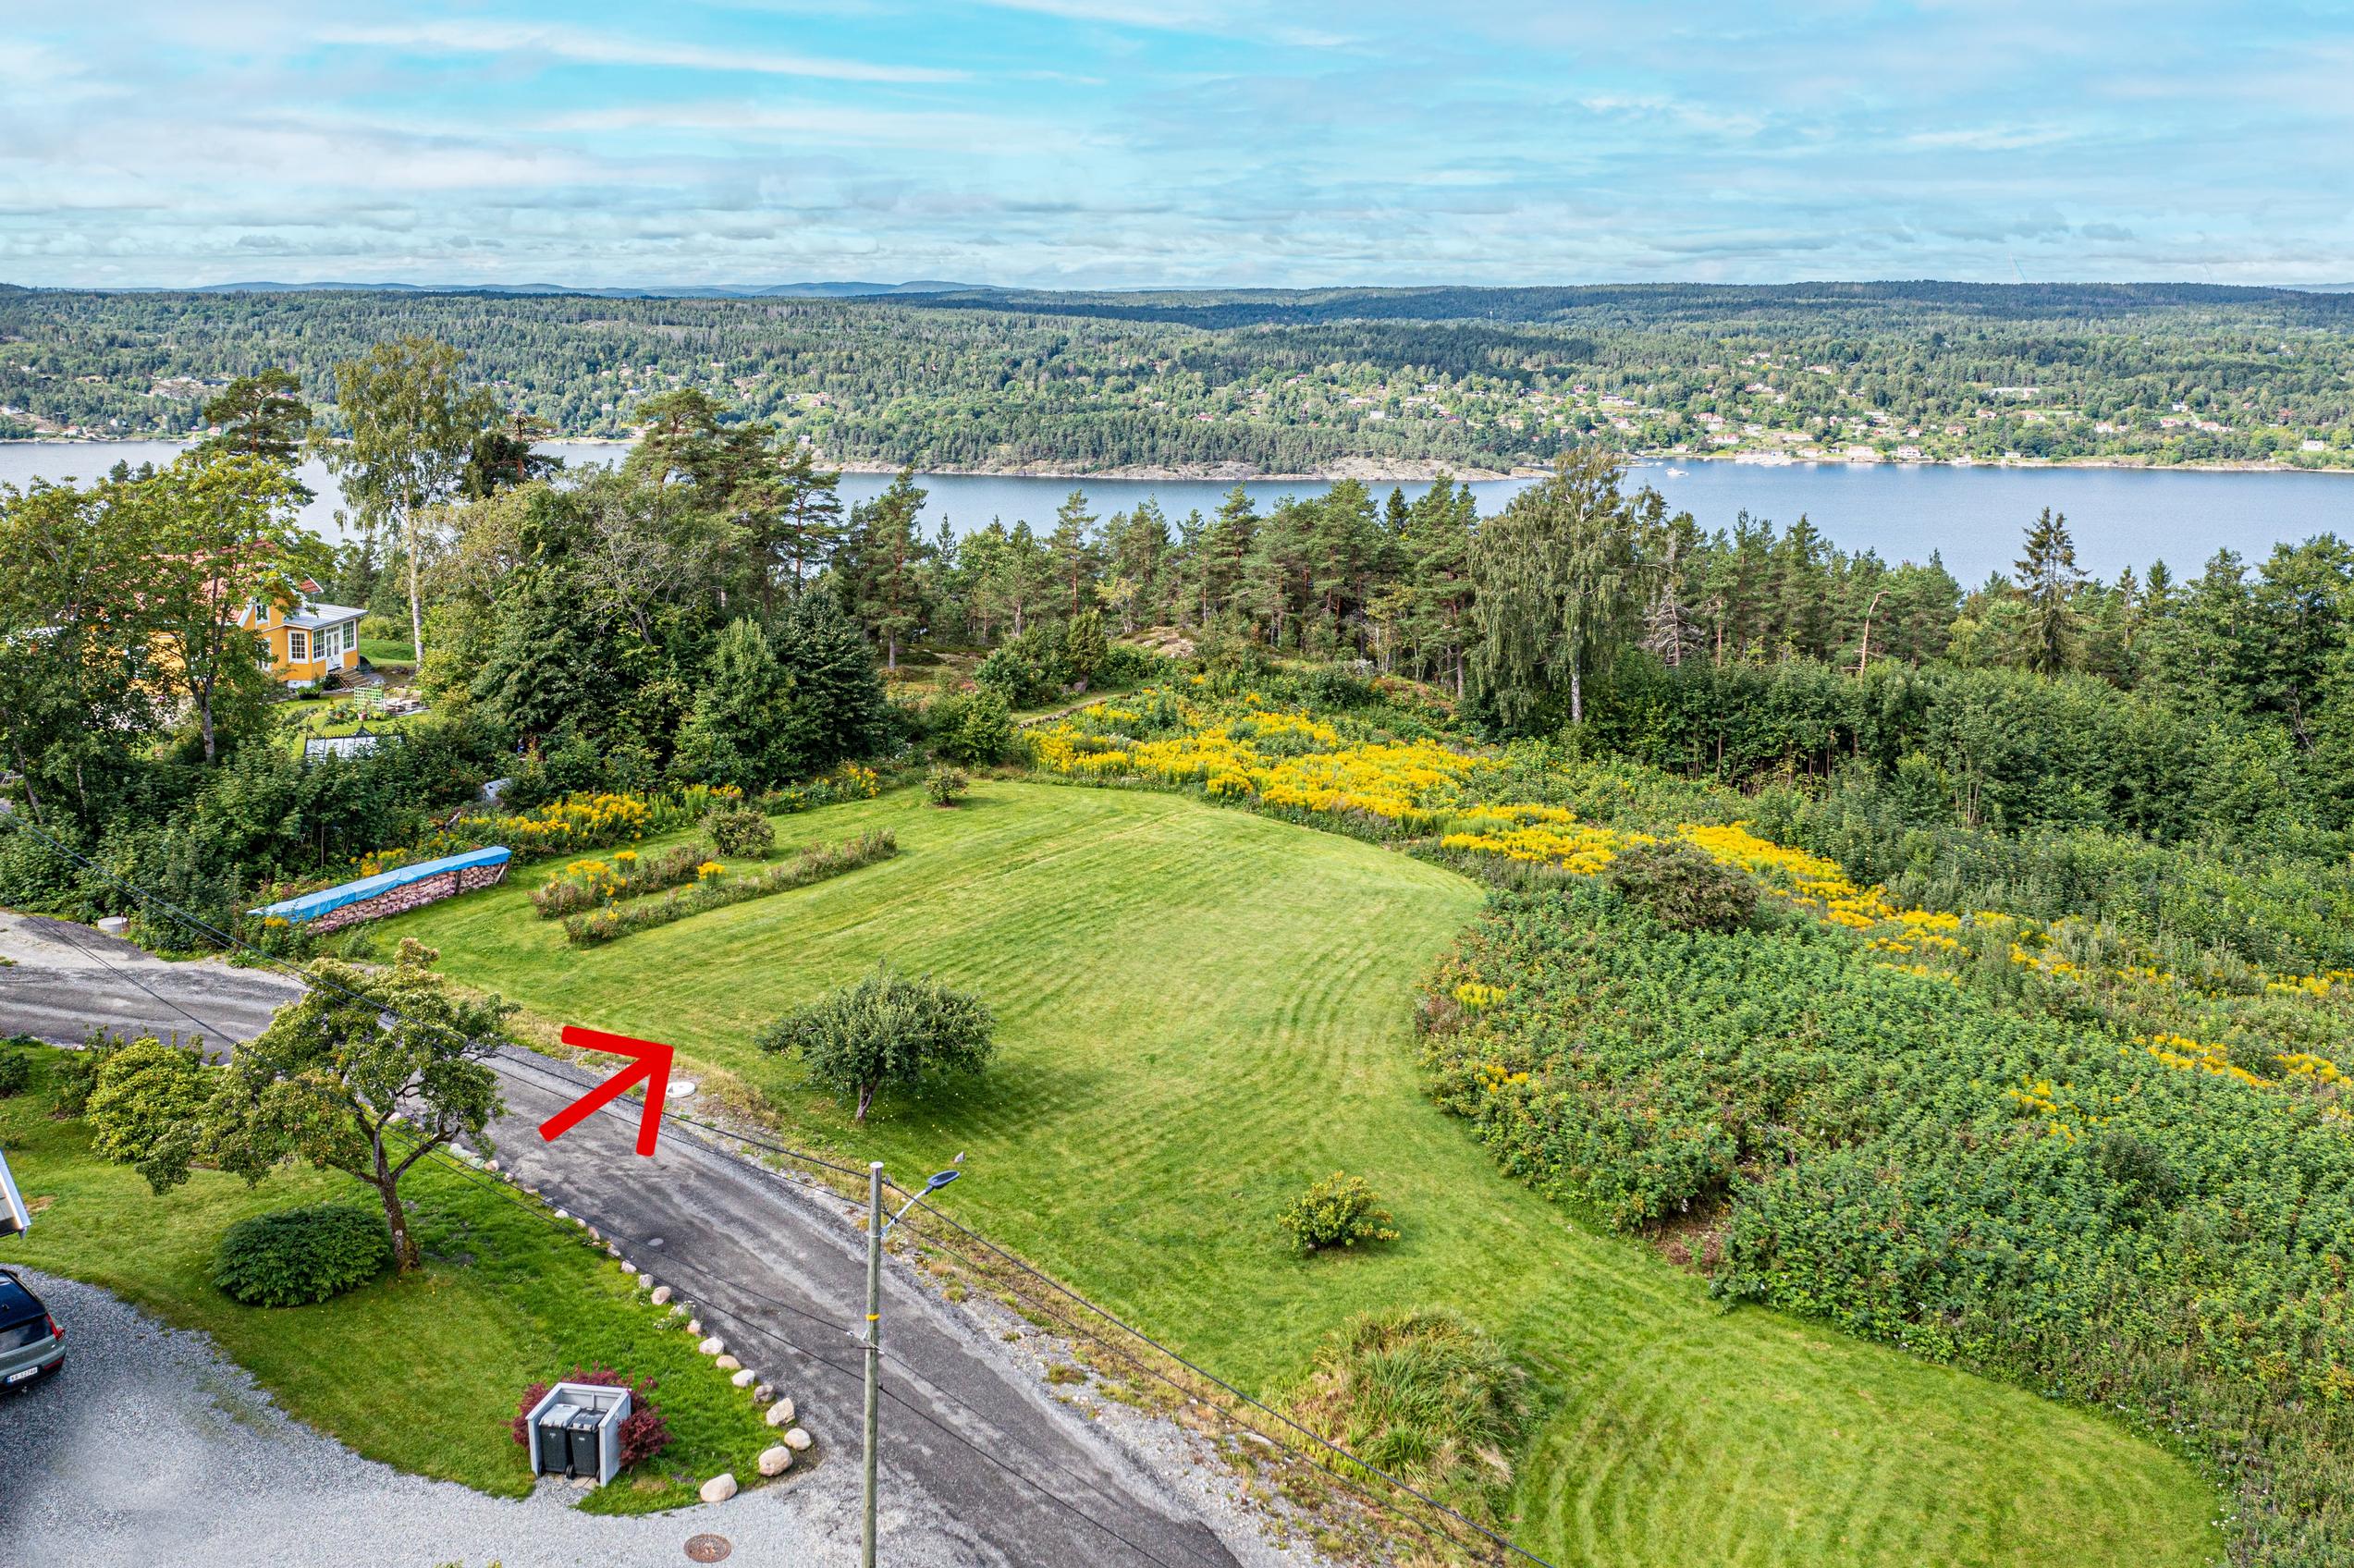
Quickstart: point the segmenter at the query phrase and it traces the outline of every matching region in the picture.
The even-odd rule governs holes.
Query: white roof
[[[308,602],[285,617],[285,623],[291,626],[315,629],[362,619],[367,612],[362,608]]]

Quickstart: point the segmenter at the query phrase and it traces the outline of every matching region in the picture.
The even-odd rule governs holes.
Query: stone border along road
[[[0,1403],[0,1568],[27,1538],[54,1543],[23,1562],[206,1565],[215,1541],[227,1562],[326,1563],[502,1562],[507,1568],[581,1563],[682,1562],[685,1537],[705,1529],[730,1537],[748,1561],[829,1565],[857,1561],[858,1354],[852,1335],[864,1290],[864,1242],[849,1205],[670,1126],[652,1159],[632,1151],[640,1106],[625,1100],[547,1145],[535,1126],[595,1081],[532,1052],[501,1051],[509,1112],[493,1131],[509,1176],[605,1232],[796,1406],[824,1462],[783,1485],[647,1520],[606,1520],[555,1507],[568,1493],[520,1504],[395,1473],[286,1420],[233,1368],[185,1371],[152,1389],[101,1381],[84,1411],[18,1439],[20,1403]],[[1320,1561],[1304,1541],[1278,1548],[1207,1439],[1110,1403],[1060,1398],[1041,1380],[1036,1348],[1052,1341],[944,1300],[897,1258],[886,1267],[885,1382],[884,1428],[882,1537],[894,1565],[1002,1565],[1006,1568],[1295,1568]],[[183,1032],[250,1039],[292,990],[285,976],[218,964],[166,964],[91,928],[0,914],[0,950],[18,963],[0,972],[0,1031],[77,1041],[91,1024],[139,1017],[169,998]],[[144,1335],[190,1340],[130,1315],[99,1292],[60,1285],[75,1371],[28,1397],[50,1405],[91,1387],[78,1365]],[[178,1472],[173,1437],[92,1437],[128,1404],[195,1437],[196,1469],[260,1476],[251,1507],[230,1488],[218,1506]],[[276,1423],[305,1437],[265,1460],[239,1457],[245,1437]],[[205,1379],[233,1391],[227,1409],[266,1411],[256,1427],[206,1413]],[[39,1486],[12,1501],[11,1470],[49,1476],[76,1505],[44,1516],[60,1494]],[[316,1473],[350,1490],[313,1498],[289,1479],[272,1502],[270,1478]],[[400,1537],[355,1536],[349,1522],[370,1516],[381,1493]],[[30,1525],[69,1533],[31,1538],[12,1516],[25,1509]],[[778,1551],[741,1550],[760,1538]]]

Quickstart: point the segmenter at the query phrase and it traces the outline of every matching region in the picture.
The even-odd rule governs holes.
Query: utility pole
[[[883,1249],[883,1163],[870,1162],[864,1370],[863,1530],[862,1538],[862,1568],[877,1568],[877,1545],[881,1279]]]
[[[963,1154],[960,1152],[949,1170],[935,1174],[887,1223],[883,1212],[883,1163],[870,1162],[865,1334],[862,1568],[876,1568],[879,1418],[879,1385],[881,1281],[884,1237],[917,1203],[958,1179]]]

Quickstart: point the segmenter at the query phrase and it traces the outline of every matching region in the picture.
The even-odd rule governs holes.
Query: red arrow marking
[[[643,1078],[647,1086],[636,1152],[650,1157],[656,1150],[660,1117],[674,1051],[671,1046],[569,1025],[562,1030],[561,1040],[568,1045],[632,1058],[635,1062],[542,1123],[539,1130],[545,1140],[553,1142]]]

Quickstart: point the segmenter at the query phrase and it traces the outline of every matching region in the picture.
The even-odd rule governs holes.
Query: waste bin
[[[601,1470],[600,1434],[604,1420],[603,1413],[586,1409],[575,1409],[569,1423],[569,1462],[566,1474],[578,1477],[599,1478]]]
[[[577,1406],[562,1403],[543,1412],[538,1420],[538,1471],[544,1474],[570,1474],[569,1452],[569,1429],[573,1417],[580,1414]]]

